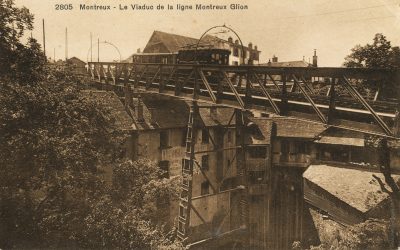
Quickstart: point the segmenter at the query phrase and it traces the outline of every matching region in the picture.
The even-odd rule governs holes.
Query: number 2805
[[[55,10],[71,10],[73,9],[73,5],[71,4],[56,4],[55,6]]]

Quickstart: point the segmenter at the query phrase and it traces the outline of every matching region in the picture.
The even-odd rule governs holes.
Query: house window
[[[169,178],[169,161],[163,160],[165,161],[159,161],[159,167],[163,172],[161,176],[163,178]]]
[[[202,132],[202,143],[209,143],[209,133],[208,129],[203,129]]]
[[[205,181],[201,183],[201,195],[204,195],[209,194],[209,185],[210,185],[208,181]]]
[[[168,148],[169,146],[169,135],[168,131],[161,131],[160,134],[160,148]]]
[[[237,61],[233,61],[233,65],[238,66],[238,62]]]
[[[250,147],[248,151],[251,158],[266,158],[267,152],[266,147],[264,146],[260,147]]]
[[[288,154],[290,150],[289,151],[290,146],[289,142],[285,140],[282,140],[281,143],[281,150],[282,154]]]
[[[209,168],[209,155],[203,155],[201,158],[201,166],[203,170],[208,170]]]
[[[307,143],[303,142],[296,142],[295,145],[295,152],[301,154],[306,154],[308,151]]]

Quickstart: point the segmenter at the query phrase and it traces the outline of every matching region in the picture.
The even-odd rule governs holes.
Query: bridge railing
[[[150,63],[144,64],[108,62],[88,62],[88,71],[93,80],[107,84],[116,86],[120,84],[132,86],[137,89],[197,99],[206,99],[215,103],[237,106],[244,109],[256,108],[272,114],[287,116],[294,116],[306,119],[317,120],[329,126],[336,126],[391,137],[399,137],[399,100],[389,103],[370,102],[355,87],[353,82],[365,80],[371,80],[379,82],[390,82],[394,86],[400,86],[400,72],[386,69],[348,68],[338,68],[324,67],[320,68],[306,67],[276,67],[243,65],[239,66],[184,64],[158,64]],[[317,84],[326,86],[329,90],[326,95],[319,95],[315,88],[314,78],[323,78],[327,80]],[[337,91],[346,91],[347,99],[343,99]]]

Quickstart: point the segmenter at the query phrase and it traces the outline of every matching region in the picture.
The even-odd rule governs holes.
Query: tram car
[[[229,65],[229,59],[230,51],[225,49],[206,49],[202,48],[197,50],[193,49],[182,49],[175,53],[142,53],[133,55],[133,62],[140,63],[151,63],[174,64],[202,64],[225,65]]]

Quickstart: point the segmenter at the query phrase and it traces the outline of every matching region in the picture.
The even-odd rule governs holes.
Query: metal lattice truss
[[[399,100],[391,101],[376,101],[368,99],[360,93],[356,83],[365,80],[383,82],[391,81],[400,84],[400,73],[386,70],[353,68],[318,68],[243,66],[239,66],[168,64],[148,64],[88,62],[88,70],[93,80],[105,84],[112,85],[116,88],[128,85],[139,91],[145,91],[185,97],[192,99],[199,99],[243,109],[254,109],[270,114],[284,116],[291,116],[320,122],[330,126],[334,126],[387,137],[399,137]]]

